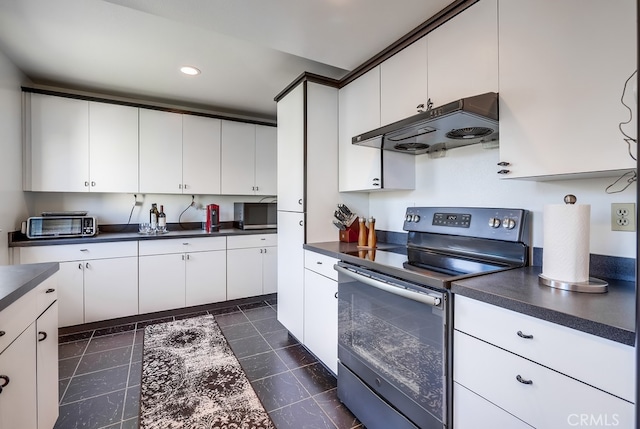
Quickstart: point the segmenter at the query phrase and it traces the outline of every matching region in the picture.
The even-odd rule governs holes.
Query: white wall
[[[27,206],[22,189],[22,97],[20,86],[29,82],[25,77],[4,54],[0,51],[0,266],[9,264],[8,249],[8,232],[20,228],[20,223],[27,214]]]
[[[71,210],[80,210],[89,211],[88,215],[97,217],[98,224],[127,224],[131,213],[131,225],[149,221],[149,212],[152,203],[158,203],[158,210],[162,204],[169,223],[186,222],[201,222],[204,218],[204,212],[197,209],[210,204],[219,204],[221,221],[233,221],[234,202],[252,202],[259,201],[264,197],[248,196],[227,196],[213,195],[207,196],[195,195],[195,207],[190,207],[192,199],[191,195],[137,194],[138,203],[132,213],[134,205],[134,194],[84,193],[60,193],[31,192],[26,193],[32,197],[29,206],[29,216],[39,216],[42,211]],[[274,197],[268,197],[263,200],[267,202],[273,201]]]
[[[609,195],[604,190],[617,178],[583,179],[547,181],[510,180],[500,179],[497,174],[499,157],[499,149],[484,149],[479,145],[450,150],[444,158],[429,159],[427,155],[416,156],[416,191],[370,193],[369,214],[376,218],[376,228],[391,231],[402,231],[405,208],[411,206],[470,206],[524,208],[532,211],[532,246],[543,247],[542,215],[544,204],[561,204],[566,194],[575,194],[579,203],[591,205],[591,253],[605,255],[634,258],[636,253],[636,233],[611,231],[610,222],[610,205],[615,202],[636,202],[636,182],[623,192]],[[628,150],[622,142],[619,146],[609,146],[609,150]]]

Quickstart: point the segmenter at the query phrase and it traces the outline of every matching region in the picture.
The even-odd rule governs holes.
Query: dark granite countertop
[[[600,294],[573,292],[551,288],[538,283],[538,274],[542,273],[541,267],[526,267],[517,269],[466,279],[454,282],[451,287],[452,293],[461,295],[581,331],[632,346],[635,344],[635,282],[610,279],[605,279],[609,284],[608,292]]]
[[[540,285],[537,279],[542,267],[525,267],[456,281],[451,284],[451,292],[489,303],[504,308],[632,346],[635,344],[635,282],[611,279],[603,279],[609,282],[609,292],[602,294],[592,294],[564,291]],[[305,244],[303,248],[328,256],[376,269],[377,262],[369,260],[366,256],[361,258],[347,254],[357,251],[357,243],[336,242],[329,242]],[[400,246],[397,244],[378,243],[378,248],[382,250]],[[410,280],[420,281],[419,276]]]
[[[277,233],[277,229],[265,229],[245,230],[233,228],[220,229],[220,231],[209,233],[200,229],[186,229],[172,228],[169,232],[161,234],[142,234],[134,231],[130,232],[114,232],[110,231],[102,232],[93,237],[75,238],[62,238],[30,239],[18,232],[10,233],[9,247],[26,247],[56,245],[71,244],[96,243],[151,240],[177,238],[219,237],[222,236],[245,235],[268,234],[273,234]]]
[[[57,263],[46,263],[0,266],[0,312],[4,309],[37,286],[52,275],[59,270],[59,264]]]

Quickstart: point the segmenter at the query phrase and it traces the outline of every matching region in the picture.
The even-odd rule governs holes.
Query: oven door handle
[[[362,275],[337,265],[333,265],[335,270],[356,280],[365,284],[396,295],[436,307],[440,305],[442,301],[442,298],[406,289],[400,286],[395,286],[367,276]]]

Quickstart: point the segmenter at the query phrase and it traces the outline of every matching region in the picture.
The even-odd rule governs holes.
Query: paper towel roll
[[[587,282],[589,278],[590,232],[590,205],[566,204],[545,205],[543,215],[543,260],[542,275],[552,280],[573,283]]]

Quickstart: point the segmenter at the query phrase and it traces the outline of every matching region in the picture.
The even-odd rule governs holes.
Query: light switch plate
[[[630,231],[632,232],[636,230],[636,224],[635,203],[612,203],[611,208],[611,227],[612,231]]]

